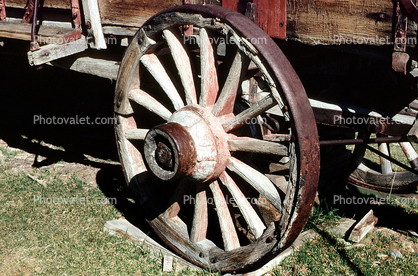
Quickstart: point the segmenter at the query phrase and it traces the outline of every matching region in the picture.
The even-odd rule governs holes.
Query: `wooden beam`
[[[355,44],[386,45],[392,43],[392,19],[394,6],[391,0],[366,1],[360,0],[320,0],[316,1],[308,0],[289,0],[287,3],[287,16],[288,20],[287,33],[288,38],[300,41],[307,44]],[[414,26],[407,26],[412,28],[411,32],[416,32],[416,25]]]

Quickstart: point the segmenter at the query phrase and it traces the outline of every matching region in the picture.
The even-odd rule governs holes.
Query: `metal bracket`
[[[407,64],[410,56],[406,53],[407,39],[407,16],[403,12],[400,5],[399,0],[396,3],[396,8],[394,25],[394,51],[392,55],[392,68],[397,72],[407,74]]]
[[[246,18],[247,16],[251,21],[256,22],[257,14],[256,8],[256,4],[251,2],[247,2],[246,7],[245,14]]]
[[[6,21],[6,13],[5,0],[0,0],[0,21]]]
[[[71,4],[72,18],[74,26],[76,30],[81,30],[81,16],[79,0],[71,0]]]
[[[30,23],[32,19],[34,11],[35,1],[36,0],[30,0],[28,6],[22,19],[21,23]]]

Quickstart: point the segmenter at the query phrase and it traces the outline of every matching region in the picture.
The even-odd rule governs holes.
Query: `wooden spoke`
[[[264,135],[263,138],[264,140],[274,142],[287,142],[292,141],[292,136],[289,134],[266,134],[268,135]]]
[[[181,42],[180,34],[178,29],[167,29],[163,31],[164,37],[165,37],[172,55],[180,77],[185,92],[186,104],[197,104],[197,99],[196,95],[194,79],[191,65],[189,56]]]
[[[199,100],[199,104],[204,107],[213,106],[216,100],[218,92],[218,81],[216,65],[216,61],[214,55],[214,48],[209,38],[208,33],[205,28],[200,28],[200,49],[201,71],[201,92]]]
[[[288,156],[288,148],[284,145],[273,142],[261,140],[253,138],[245,137],[241,137],[235,139],[233,138],[228,140],[229,150],[232,151],[240,151],[257,153],[266,154],[270,154],[282,156]]]
[[[270,93],[269,95],[265,97],[261,100],[247,109],[240,113],[236,116],[229,120],[223,123],[222,125],[225,131],[228,132],[234,129],[238,128],[243,125],[252,118],[253,118],[259,115],[276,105],[276,101],[273,96]]]
[[[182,182],[181,180],[173,195],[169,201],[168,206],[164,213],[164,216],[170,219],[171,219],[177,216],[180,210],[181,206],[182,205],[183,205],[185,200],[185,196],[190,189],[190,182],[183,180]]]
[[[407,171],[409,171],[415,174],[418,174],[418,171],[415,170],[406,165],[399,161],[386,154],[384,154],[380,151],[366,144],[364,147],[372,152],[373,152],[382,157],[383,157],[393,163]]]
[[[260,218],[239,188],[231,177],[224,171],[220,176],[221,181],[227,188],[231,194],[234,198],[236,203],[240,210],[244,218],[248,224],[251,231],[255,237],[255,238],[259,238],[263,233],[264,229],[266,228],[264,224]]]
[[[277,190],[272,182],[263,174],[248,165],[233,157],[230,157],[228,163],[227,168],[238,175],[258,191],[262,195],[280,212],[282,209],[282,205],[280,196]]]
[[[417,169],[418,167],[418,155],[416,151],[410,142],[401,142],[399,143],[406,156],[408,160],[408,161],[414,169]]]
[[[124,160],[126,166],[125,171],[126,177],[131,181],[136,175],[144,173],[147,171],[142,156],[139,154],[129,154],[132,153],[136,153],[137,151],[136,147],[132,143],[128,142],[124,139],[120,139],[120,152],[124,155],[129,157]],[[136,129],[137,127],[135,120],[133,116],[125,117],[117,115],[117,121],[119,126],[116,131],[118,137],[125,137],[126,133],[132,129]]]
[[[155,114],[156,114],[165,120],[168,120],[172,114],[171,112],[155,99],[149,95],[149,94],[144,91],[140,89],[132,89],[128,94],[128,98],[132,100],[138,104],[144,107]]]
[[[178,92],[167,73],[158,58],[155,54],[147,54],[142,56],[140,60],[144,66],[150,73],[159,84],[169,98],[173,104],[174,108],[177,110],[183,107],[184,105],[183,101],[180,96]]]
[[[125,135],[126,139],[131,140],[144,140],[147,133],[148,133],[149,129],[129,129],[125,131]]]
[[[212,113],[216,116],[221,116],[233,112],[233,110],[237,92],[243,76],[248,67],[250,61],[248,57],[244,55],[237,51],[228,74],[226,81],[222,89],[218,99],[215,104]]]
[[[198,184],[197,187],[196,199],[195,203],[194,214],[191,231],[190,238],[191,242],[199,242],[206,239],[206,235],[208,226],[208,220],[207,197],[205,188],[208,186],[202,184]]]
[[[240,245],[236,230],[223,193],[217,181],[213,181],[209,186],[212,192],[215,204],[220,226],[222,234],[222,238],[224,243],[225,250],[228,251],[238,248]]]
[[[380,156],[380,161],[382,173],[385,174],[392,173],[392,169],[391,162],[382,156]],[[378,146],[380,152],[384,154],[389,156],[389,151],[387,143],[380,143]]]

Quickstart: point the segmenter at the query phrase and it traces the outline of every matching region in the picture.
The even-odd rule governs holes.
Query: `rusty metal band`
[[[81,28],[81,16],[79,0],[71,0],[71,4],[72,16],[73,23],[76,30],[80,30]]]
[[[34,0],[33,13],[32,23],[31,28],[31,38],[30,49],[31,51],[35,51],[40,49],[39,44],[37,41],[36,32],[37,34],[37,16],[39,4],[39,0]]]
[[[327,140],[320,140],[320,146],[325,146],[346,145],[357,145],[373,143],[391,143],[405,141],[409,141],[404,137],[400,136],[396,136],[394,137],[380,137],[373,139],[359,139],[361,138],[355,139],[347,139]]]
[[[31,0],[30,2],[29,0],[28,6],[22,19],[21,23],[30,23],[32,19],[34,11],[35,1],[36,0]]]
[[[407,21],[408,23],[407,17],[404,13],[401,7],[400,2],[396,2],[395,14],[394,29],[394,51],[392,57],[392,68],[397,72],[406,74],[408,70],[407,69],[407,64],[410,56],[406,53],[407,41]]]
[[[165,10],[157,14],[144,23],[144,26],[150,26],[155,18],[164,13],[172,12],[195,13],[218,18],[223,22],[232,26],[237,32],[250,41],[255,41],[262,36],[264,42],[253,45],[258,51],[263,53],[265,61],[271,69],[272,73],[278,82],[288,105],[294,122],[294,127],[296,135],[297,146],[300,154],[298,162],[299,172],[299,192],[291,206],[298,206],[298,210],[292,216],[291,229],[284,240],[280,241],[283,249],[291,245],[301,232],[306,222],[309,217],[316,192],[319,178],[319,146],[317,129],[313,112],[305,91],[296,73],[287,59],[276,43],[259,28],[254,28],[254,24],[247,18],[243,15],[222,7],[213,5],[183,5]]]

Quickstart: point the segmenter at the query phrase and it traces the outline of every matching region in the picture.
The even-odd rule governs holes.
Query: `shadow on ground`
[[[70,163],[78,163],[100,169],[96,176],[96,181],[99,187],[107,197],[117,197],[117,207],[129,221],[140,226],[143,231],[148,231],[138,210],[132,202],[128,200],[131,196],[125,185],[125,181],[121,166],[102,162],[95,162],[94,159],[118,161],[113,122],[113,96],[115,85],[114,81],[50,66],[32,67],[28,64],[26,53],[28,49],[29,43],[4,40],[4,46],[0,46],[0,89],[1,93],[0,108],[0,139],[5,141],[8,145],[36,155],[32,167],[43,167],[62,161]],[[81,124],[82,120],[89,120],[92,124]],[[85,154],[93,158],[86,160]],[[41,141],[53,146],[45,146]],[[38,156],[42,156],[42,160],[38,161]],[[62,123],[65,118],[68,123]],[[76,125],[70,122],[79,122]]]

